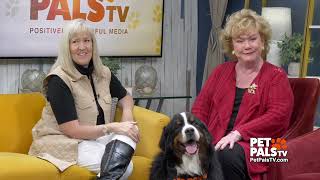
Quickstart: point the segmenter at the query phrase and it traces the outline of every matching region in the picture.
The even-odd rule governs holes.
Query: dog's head
[[[207,151],[207,148],[211,145],[212,138],[205,125],[193,115],[190,113],[185,112],[174,115],[170,122],[164,129],[160,142],[160,147],[164,152],[173,153],[177,158],[181,158],[183,154],[186,155],[191,156],[203,151]]]
[[[221,180],[223,177],[220,165],[215,155],[215,151],[211,144],[212,138],[206,126],[198,119],[190,113],[183,112],[175,115],[173,117],[169,123],[164,129],[160,140],[160,144],[161,151],[153,162],[150,179],[177,179],[180,177],[204,178],[204,176],[211,180]]]

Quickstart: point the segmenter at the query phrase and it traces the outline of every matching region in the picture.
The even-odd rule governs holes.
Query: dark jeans
[[[247,170],[244,151],[242,147],[237,143],[235,143],[233,149],[229,149],[229,146],[225,147],[223,150],[219,150],[217,151],[220,163],[221,163],[222,168],[225,180],[250,180]]]

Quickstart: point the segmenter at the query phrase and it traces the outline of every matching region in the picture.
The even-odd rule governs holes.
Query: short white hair
[[[51,71],[55,69],[56,67],[60,66],[66,71],[69,73],[73,74],[77,71],[73,63],[73,61],[70,52],[70,41],[74,36],[75,34],[85,32],[90,34],[92,41],[92,59],[95,73],[99,76],[103,76],[103,65],[100,58],[98,51],[97,43],[94,31],[85,20],[81,19],[75,19],[66,24],[66,25],[63,29],[63,33],[61,38],[60,41],[58,55],[57,59],[53,66],[52,65]]]

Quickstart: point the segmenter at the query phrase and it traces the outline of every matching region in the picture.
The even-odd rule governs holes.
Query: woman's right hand
[[[137,143],[138,143],[140,139],[139,134],[139,130],[137,124],[137,122],[130,121],[127,121],[123,122],[115,122],[106,124],[106,127],[109,133],[112,132],[118,134],[125,135],[129,137],[134,141]]]

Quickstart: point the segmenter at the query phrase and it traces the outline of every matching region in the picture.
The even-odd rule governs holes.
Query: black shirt
[[[47,98],[51,105],[54,114],[59,125],[60,124],[74,120],[78,118],[75,106],[74,99],[71,92],[69,88],[61,78],[55,75],[53,75],[48,81],[48,85]],[[125,88],[121,84],[117,77],[111,72],[111,79],[109,87],[105,87],[110,89],[111,97],[117,97],[119,100],[126,96],[127,92]],[[87,68],[81,66],[75,65],[81,74],[86,75],[90,79],[92,71],[92,65]],[[96,100],[96,102],[99,113],[97,117],[97,124],[104,124],[104,117],[102,109]],[[91,84],[93,91],[92,93],[95,94],[94,86],[95,85]],[[96,98],[96,94],[95,97]]]
[[[232,130],[234,126],[235,121],[240,107],[243,95],[246,89],[244,88],[240,88],[236,87],[236,91],[234,103],[232,112],[231,116],[227,129],[226,134],[227,134],[232,131]]]

